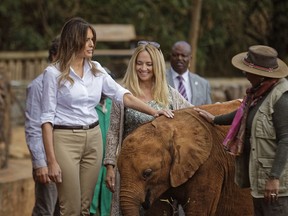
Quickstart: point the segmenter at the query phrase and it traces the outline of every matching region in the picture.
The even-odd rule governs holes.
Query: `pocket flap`
[[[263,168],[268,167],[272,167],[272,166],[274,159],[260,158],[258,158],[259,163],[263,166],[261,167],[265,167]]]

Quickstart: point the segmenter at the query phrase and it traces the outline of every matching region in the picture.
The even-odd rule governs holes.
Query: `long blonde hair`
[[[140,52],[147,51],[151,57],[153,65],[152,66],[154,74],[153,80],[154,84],[152,90],[152,95],[154,100],[158,103],[165,106],[169,106],[169,94],[168,85],[166,79],[166,69],[164,57],[161,50],[150,44],[144,44],[146,45],[141,45],[136,48],[129,62],[125,75],[123,79],[123,84],[126,88],[130,90],[133,95],[138,96],[143,96],[144,94],[140,87],[139,83],[139,79],[136,70],[136,64],[137,58]]]
[[[61,71],[61,75],[59,80],[59,84],[66,80],[73,84],[74,80],[69,76],[71,63],[75,58],[78,53],[82,50],[86,43],[87,33],[88,28],[92,30],[93,37],[94,49],[96,44],[96,32],[92,26],[87,22],[84,19],[77,17],[72,18],[65,23],[62,29],[60,36],[60,42],[57,55],[56,57],[55,64],[59,63],[59,70]],[[99,72],[96,68],[94,64],[93,65],[89,57],[88,61],[91,66],[91,70],[94,75]]]

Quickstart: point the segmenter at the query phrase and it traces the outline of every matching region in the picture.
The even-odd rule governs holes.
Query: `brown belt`
[[[82,130],[80,129],[85,130],[91,129],[97,126],[98,124],[99,126],[99,121],[97,121],[89,125],[79,126],[74,126],[58,125],[54,125],[53,128],[56,129],[66,129],[71,130],[75,129]]]

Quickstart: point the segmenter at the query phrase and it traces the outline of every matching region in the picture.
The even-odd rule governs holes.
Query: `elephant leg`
[[[181,206],[182,204],[186,216],[190,216],[194,215],[201,216],[208,216],[206,215],[212,216],[216,213],[217,207],[221,194],[223,179],[223,172],[224,172],[221,168],[214,164],[213,170],[205,170],[206,163],[203,167],[201,167],[189,181],[189,188],[186,190],[189,196],[184,200],[181,201]]]

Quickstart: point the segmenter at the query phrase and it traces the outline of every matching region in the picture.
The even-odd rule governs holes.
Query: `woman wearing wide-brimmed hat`
[[[277,57],[277,51],[271,47],[259,45],[255,45],[250,47],[248,51],[237,55],[232,58],[232,64],[243,72],[252,86],[247,89],[245,97],[239,109],[231,113],[218,116],[214,116],[203,110],[195,108],[196,111],[208,121],[215,124],[224,125],[231,125],[230,129],[223,143],[225,149],[231,154],[236,156],[236,166],[235,181],[241,187],[250,187],[253,198],[255,215],[267,215],[288,216],[288,210],[288,114],[287,110],[288,106],[288,82],[285,78],[288,74],[288,68],[286,64]]]

